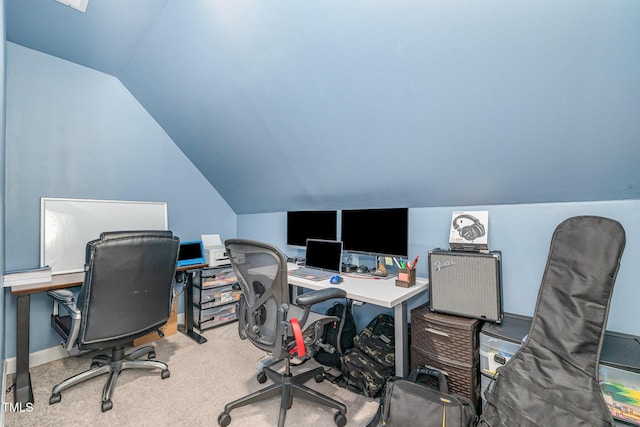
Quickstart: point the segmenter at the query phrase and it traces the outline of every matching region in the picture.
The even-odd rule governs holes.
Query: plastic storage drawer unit
[[[193,297],[193,303],[199,305],[201,309],[205,309],[232,302],[240,300],[241,292],[242,291],[233,289],[232,285],[223,285],[214,287],[201,289],[200,292],[194,292]]]
[[[194,305],[194,312],[195,322],[198,328],[202,330],[213,326],[217,326],[237,319],[238,313],[238,303],[235,303],[201,310]]]
[[[460,363],[471,365],[476,364],[478,343],[479,320],[431,312],[426,306],[422,306],[412,311],[411,333],[412,345],[433,356],[456,360]]]
[[[478,369],[477,358],[475,363],[471,365],[458,363],[455,359],[449,359],[445,357],[436,357],[413,346],[411,348],[411,368],[413,369],[418,366],[425,366],[429,368],[438,370],[446,376],[449,391],[459,394],[468,398],[473,402],[477,410],[480,400],[480,382],[478,376]],[[437,382],[427,383],[434,388],[437,388]]]
[[[635,426],[640,426],[640,337],[608,331],[605,335],[599,366],[599,382],[603,395],[613,417]]]
[[[480,401],[480,388],[478,346],[478,336],[481,323],[478,319],[467,318],[431,312],[427,303],[411,311],[411,340],[410,357],[411,367],[425,366],[440,370],[446,377],[450,391],[457,393],[470,399],[478,410]]]
[[[229,285],[233,284],[236,280],[235,274],[232,268],[203,268],[201,275],[201,286],[203,289],[206,288],[219,285]]]
[[[527,335],[529,331],[532,319],[529,317],[505,313],[501,324],[485,323],[482,328],[480,334],[480,366],[482,374],[493,377],[496,373],[496,369],[505,364],[516,352],[521,346],[523,337]]]

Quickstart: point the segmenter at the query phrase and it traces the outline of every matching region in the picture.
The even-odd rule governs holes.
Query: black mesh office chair
[[[297,297],[295,305],[289,303],[289,289],[286,258],[277,248],[267,244],[244,239],[231,239],[224,242],[227,252],[243,293],[239,310],[239,334],[242,339],[248,339],[257,347],[270,354],[273,358],[284,360],[284,374],[267,367],[258,376],[258,381],[264,383],[268,377],[274,384],[228,404],[218,418],[218,424],[224,427],[230,424],[232,418],[229,414],[232,409],[280,396],[281,400],[278,427],[284,426],[286,412],[292,406],[294,397],[300,398],[336,409],[334,420],[339,427],[346,425],[346,405],[307,387],[303,384],[313,377],[317,383],[324,380],[324,368],[320,367],[295,375],[291,374],[291,358],[295,355],[300,356],[305,353],[311,354],[321,344],[319,341],[325,324],[338,319],[334,317],[316,314],[310,311],[311,305],[334,298],[346,298],[345,290],[337,288],[330,288],[309,292]]]
[[[145,355],[150,359],[156,358],[153,346],[145,346],[125,355],[124,347],[135,339],[155,331],[165,324],[170,316],[172,283],[175,275],[179,241],[170,231],[125,231],[101,233],[100,238],[87,243],[84,281],[75,303],[73,293],[66,289],[47,292],[54,300],[54,310],[52,316],[52,327],[66,340],[62,343],[71,355],[82,354],[92,350],[111,348],[111,355],[99,355],[93,358],[90,369],[67,379],[53,387],[50,404],[60,403],[62,391],[86,380],[108,373],[109,377],[103,391],[102,412],[112,409],[111,396],[121,370],[133,368],[160,369],[162,380],[170,376],[166,363],[150,360],[135,360]],[[68,314],[61,315],[58,308],[64,308]]]

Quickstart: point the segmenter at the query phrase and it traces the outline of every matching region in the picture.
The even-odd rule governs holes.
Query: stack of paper
[[[51,266],[39,267],[41,268],[19,270],[9,271],[5,273],[3,287],[12,287],[24,285],[31,285],[33,284],[50,282],[52,278]]]

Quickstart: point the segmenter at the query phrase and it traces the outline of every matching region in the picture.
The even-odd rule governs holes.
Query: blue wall
[[[236,235],[274,243],[292,255],[298,253],[286,247],[286,213],[236,215],[227,204],[120,82],[114,77],[16,45],[8,43],[6,47],[7,60],[6,111],[6,157],[0,163],[6,170],[1,179],[5,179],[5,193],[2,199],[5,229],[0,238],[4,244],[4,269],[12,269],[37,266],[39,262],[39,197],[58,197],[168,201],[170,228],[183,239],[195,239],[202,233],[220,233],[223,239]],[[634,261],[638,259],[640,235],[640,200],[626,201],[478,206],[410,209],[410,252],[425,259],[428,249],[448,246],[448,228],[452,210],[488,210],[490,214],[489,246],[503,252],[505,311],[532,315],[553,229],[564,219],[572,215],[597,214],[620,220],[627,232],[627,246],[614,294],[608,328],[612,330],[640,334],[640,326],[631,317],[640,293],[634,283],[640,272]],[[31,352],[58,345],[59,338],[49,329],[50,301],[43,294],[32,298]],[[8,358],[15,354],[15,299],[5,290],[0,312],[5,321],[3,331],[6,337],[0,348]],[[371,307],[363,307],[355,314],[360,327],[372,316]],[[419,275],[426,276],[426,263],[422,262],[418,269]],[[412,307],[422,301],[412,301]]]
[[[640,257],[640,201],[624,201],[476,206],[449,208],[410,208],[409,213],[410,220],[409,241],[410,258],[419,255],[424,261],[418,264],[418,276],[427,277],[427,252],[433,248],[448,248],[449,226],[453,210],[489,210],[489,249],[502,251],[504,311],[524,315],[533,315],[538,292],[547,258],[552,235],[558,224],[568,217],[579,215],[598,215],[618,220],[625,227],[627,242],[618,277],[615,285],[608,325],[609,330],[640,335],[640,323],[633,317],[640,299],[640,289],[637,285],[637,279],[640,275],[640,265],[637,261]],[[286,247],[286,213],[238,215],[238,236],[269,242],[279,247],[288,255],[296,255],[298,250]],[[367,315],[362,315],[358,326],[362,326],[366,321]]]
[[[194,239],[205,233],[220,233],[223,238],[233,237],[236,232],[236,217],[234,212],[159,126],[115,77],[7,42],[6,133],[6,164],[5,225],[5,268],[9,270],[38,266],[40,238],[40,197],[53,197],[153,201],[164,201],[168,203],[170,229],[183,240]],[[31,352],[58,345],[59,339],[49,326],[51,303],[46,295],[38,294],[32,298]],[[5,290],[5,357],[12,357],[15,353],[15,299]]]

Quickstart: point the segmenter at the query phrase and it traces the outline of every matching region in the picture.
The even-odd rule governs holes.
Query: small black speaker
[[[487,253],[455,251],[436,249],[429,252],[428,256],[429,272],[429,305],[431,311],[436,312],[475,318],[500,323],[503,317],[502,300],[501,265],[501,251],[492,251]]]

